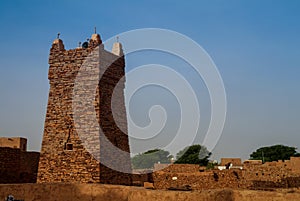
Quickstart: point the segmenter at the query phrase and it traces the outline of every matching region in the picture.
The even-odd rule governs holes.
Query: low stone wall
[[[27,201],[141,201],[139,200],[148,201],[153,201],[157,200],[162,201],[185,201],[189,200],[206,201],[271,201],[300,200],[300,193],[298,189],[288,191],[278,192],[255,191],[245,190],[218,189],[206,191],[195,191],[189,192],[177,191],[147,190],[143,188],[137,187],[97,184],[5,184],[7,185],[2,184],[0,187],[0,200],[4,200],[9,194],[13,195],[15,199]]]
[[[160,171],[153,173],[154,187],[157,189],[180,188],[188,185],[194,190],[205,190],[210,189],[227,188],[231,188],[235,189],[240,188],[246,188],[252,184],[246,182],[242,178],[242,174],[241,170],[237,169],[237,170],[212,171],[201,172],[187,173],[176,173]]]
[[[287,178],[283,178],[278,181],[259,180],[254,180],[252,181],[252,185],[248,188],[253,189],[263,189],[280,188],[299,188],[300,186],[300,177],[285,177]]]
[[[248,181],[252,181],[251,189],[272,188],[283,188],[300,187],[300,166],[298,163],[300,158],[291,158],[291,160],[286,161],[270,162],[260,165],[245,165],[241,175],[243,179]]]
[[[284,162],[278,162],[266,163],[262,165],[250,165],[244,166],[244,169],[233,168],[228,170],[209,170],[201,171],[198,165],[177,164],[171,165],[164,169],[153,173],[154,188],[158,189],[181,188],[188,186],[195,190],[226,188],[239,189],[259,189],[282,188],[289,188],[300,187],[300,175],[298,170],[299,166],[290,165],[291,162],[295,163],[299,160],[295,158],[290,161]]]

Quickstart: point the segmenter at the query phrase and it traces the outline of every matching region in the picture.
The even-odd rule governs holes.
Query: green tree
[[[293,156],[296,157],[300,157],[300,153],[297,153]]]
[[[283,145],[272,145],[274,146],[262,147],[260,148],[255,151],[250,155],[250,159],[253,160],[261,160],[264,162],[276,161],[281,160],[289,160],[291,156],[299,156],[299,153],[296,152],[297,147],[291,147]]]
[[[202,166],[207,166],[209,160],[208,160],[211,155],[211,151],[210,153],[205,146],[202,146],[198,144],[190,146],[189,146],[180,151],[176,154],[176,159],[178,159],[174,162],[177,164],[198,164]]]
[[[173,156],[167,151],[160,149],[152,149],[154,150],[150,150],[141,154],[139,154],[131,158],[132,165],[134,169],[140,169],[153,168],[154,164],[159,162],[162,163],[170,163],[170,161]]]

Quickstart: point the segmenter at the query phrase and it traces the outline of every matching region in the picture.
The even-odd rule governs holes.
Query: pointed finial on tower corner
[[[117,41],[117,42],[116,42],[113,44],[112,53],[118,56],[123,56],[123,51],[122,44],[118,42],[118,39]],[[117,40],[118,38],[117,36]]]
[[[97,33],[96,26],[94,28],[94,34],[96,34]]]
[[[119,36],[116,37],[116,42],[119,42]]]
[[[96,31],[96,26],[95,28],[95,32],[92,36],[90,40],[88,42],[95,44],[93,45],[98,45],[102,44],[102,42],[99,34],[96,33],[97,29]]]
[[[60,38],[60,33],[57,33],[57,38],[53,41],[52,46],[52,48],[60,50],[65,50],[63,42]]]

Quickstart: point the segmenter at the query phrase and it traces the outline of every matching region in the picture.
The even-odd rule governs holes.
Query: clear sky
[[[47,77],[48,69],[48,55],[51,44],[59,31],[67,49],[75,48],[79,41],[85,41],[93,32],[94,25],[104,41],[119,33],[140,28],[161,28],[173,30],[189,37],[201,45],[210,55],[216,64],[224,81],[227,95],[228,106],[227,117],[223,133],[217,145],[213,151],[214,158],[225,157],[237,157],[248,158],[250,153],[260,146],[270,145],[279,143],[300,148],[300,124],[299,120],[300,108],[300,47],[300,2],[296,0],[285,1],[267,0],[238,1],[233,0],[189,1],[163,1],[159,0],[149,1],[106,1],[52,0],[46,1],[30,0],[26,1],[18,0],[13,1],[3,0],[0,4],[0,95],[0,136],[21,136],[28,137],[29,150],[40,150],[49,86]],[[127,71],[139,64],[151,63],[150,57],[146,60],[138,54],[128,56]],[[140,94],[147,97],[147,92],[152,93],[150,88]],[[170,128],[176,128],[174,121]],[[159,61],[163,61],[161,57],[157,55]],[[173,130],[168,130],[169,136]]]

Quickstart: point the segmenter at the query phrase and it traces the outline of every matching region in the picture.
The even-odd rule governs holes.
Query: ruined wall
[[[212,170],[200,171],[201,167],[197,165],[179,164],[173,164],[162,170],[153,173],[154,187],[157,189],[181,188],[187,185],[196,190],[223,188],[244,189],[258,189],[281,188],[285,188],[300,187],[300,178],[299,167],[300,158],[291,158],[291,160],[283,162],[282,161],[276,162],[271,162],[260,165],[258,164],[249,164],[244,166],[244,169],[234,168],[227,170]]]
[[[37,152],[24,152],[19,149],[3,147],[0,147],[0,183],[36,183],[38,165],[39,157],[39,153]]]
[[[131,170],[130,161],[128,138],[116,125],[111,113],[111,96],[117,82],[124,74],[124,68],[125,64],[123,56],[118,56],[104,50],[99,34],[93,34],[87,48],[78,48],[71,50],[65,50],[63,43],[59,38],[55,40],[50,51],[49,64],[50,65],[48,77],[50,82],[50,87],[41,153],[38,175],[38,182],[68,182],[97,183],[130,184],[131,180],[129,176],[113,170],[100,163],[100,158],[109,157],[111,160],[130,171]],[[125,83],[121,83],[119,92],[120,91],[117,107],[121,114],[120,120],[123,125],[127,125],[125,108],[123,91]],[[106,139],[114,146],[126,151],[127,155],[120,156],[115,154],[110,150]],[[94,89],[94,80],[98,79],[99,73],[102,79],[95,84],[99,86]],[[97,121],[91,121],[94,117]],[[124,128],[127,132],[127,126]]]
[[[238,170],[210,171],[203,172],[185,173],[174,173],[169,172],[159,171],[153,173],[154,187],[157,189],[180,188],[187,186],[190,186],[194,190],[214,189],[223,188],[242,188],[246,187],[246,183],[242,182],[241,177],[241,170],[237,169]]]
[[[296,157],[291,157],[291,160],[281,161],[267,162],[263,164],[259,165],[258,164],[254,165],[249,164],[244,165],[243,178],[252,182],[251,188],[281,188],[300,187],[300,158]]]

